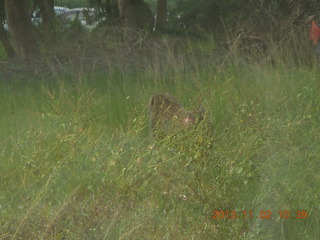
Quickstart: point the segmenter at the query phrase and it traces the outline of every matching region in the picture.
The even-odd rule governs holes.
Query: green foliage
[[[66,6],[70,8],[84,7],[88,7],[88,0],[55,0],[54,2],[56,7],[57,6],[64,6],[62,7]]]
[[[97,17],[101,19],[106,18],[107,18],[107,20],[111,22],[115,20],[115,19],[119,17],[119,12],[117,2],[112,0],[104,0],[106,1],[98,0],[89,0],[89,5],[92,7],[94,7],[97,13]]]
[[[208,39],[170,38],[164,37],[144,40],[140,32],[127,32],[136,38],[126,39],[119,29],[96,30],[91,33],[83,32],[75,21],[68,36],[64,33],[55,37],[63,41],[51,41],[61,48],[53,48],[52,58],[39,60],[48,62],[49,69],[42,62],[33,69],[25,75],[23,65],[12,62],[1,72],[0,83],[0,112],[0,239],[318,239],[319,230],[319,190],[320,125],[319,68],[305,40],[305,31],[286,31],[286,42],[281,44],[265,37],[264,45],[251,44],[249,35],[228,35],[229,47],[225,53],[214,37]],[[168,91],[182,101],[183,105],[190,109],[201,103],[206,108],[205,121],[193,128],[170,135],[154,144],[149,139],[147,108],[149,97],[160,91]],[[186,12],[177,10],[182,19],[175,17],[179,25],[187,14],[196,20],[189,23],[194,26],[206,20],[206,4],[216,4],[219,8],[218,16],[231,6],[239,6],[240,2],[199,1],[199,5],[191,5],[190,1]],[[213,211],[237,211],[238,219],[212,219]],[[280,219],[278,211],[290,211],[291,217],[297,217],[297,211],[308,211],[309,217],[305,219]],[[271,219],[260,219],[261,211],[272,211]],[[254,214],[244,219],[243,211]]]
[[[244,5],[246,1],[231,1],[233,0],[225,1],[199,0],[196,4],[192,1],[186,0],[176,0],[173,8],[169,12],[169,25],[173,25],[171,27],[180,27],[184,28],[191,33],[203,34],[204,32],[208,32],[221,31],[222,24],[221,20],[227,21],[229,24],[233,24],[236,19],[231,18],[236,18],[239,11]]]
[[[181,49],[175,53],[170,45],[161,48],[163,56],[155,48],[145,56],[144,68],[138,68],[136,57],[134,70],[124,65],[130,63],[127,57],[121,68],[104,71],[79,72],[67,75],[63,70],[56,77],[32,78],[0,82],[0,101],[6,103],[0,106],[0,222],[0,239],[224,239],[316,239],[319,233],[318,196],[320,182],[318,160],[320,156],[319,145],[320,99],[318,93],[320,89],[318,68],[279,59],[274,66],[263,59],[258,63],[240,58],[235,50],[222,61],[213,61],[217,56],[207,54],[217,48],[213,40],[203,42],[183,39],[187,44],[180,44]],[[200,99],[206,110],[205,121],[192,129],[169,136],[152,146],[149,137],[146,109],[149,97],[159,91],[169,91],[191,109]],[[278,211],[290,211],[292,217],[304,209],[310,214],[307,219],[280,219]],[[233,211],[242,218],[236,219],[212,219],[213,211]],[[272,211],[272,219],[260,219],[260,211]],[[244,219],[242,211],[253,211],[253,217]],[[138,55],[140,62],[143,55]]]
[[[263,29],[271,35],[277,31],[282,31],[281,26],[293,24],[305,26],[306,19],[311,15],[319,14],[319,6],[318,1],[312,0],[291,1],[275,0],[261,1],[251,0],[247,1],[243,0],[228,0],[224,1],[214,0],[200,0],[196,2],[188,0],[177,0],[169,3],[168,16],[168,28],[170,31],[181,32],[187,31],[189,34],[202,35],[212,32],[218,34],[224,33],[226,29],[239,33],[242,28],[254,28]],[[256,38],[260,38],[260,36],[256,36],[254,31],[249,33]],[[278,28],[280,30],[274,30]]]

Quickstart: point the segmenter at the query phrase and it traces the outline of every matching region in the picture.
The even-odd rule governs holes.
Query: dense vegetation
[[[0,84],[0,166],[0,239],[269,239],[319,239],[319,204],[320,180],[319,176],[320,142],[320,88],[318,62],[308,42],[308,33],[303,25],[290,24],[285,34],[261,35],[257,28],[242,28],[240,34],[225,28],[223,37],[215,32],[202,34],[196,31],[191,34],[148,34],[139,30],[126,31],[120,27],[109,26],[88,32],[75,23],[67,30],[58,31],[48,39],[40,41],[42,55],[34,58],[6,60],[5,52],[1,47]],[[159,91],[169,91],[190,110],[201,104],[206,108],[205,120],[193,130],[173,136],[169,136],[154,146],[150,139],[148,124],[147,107],[150,96]]]

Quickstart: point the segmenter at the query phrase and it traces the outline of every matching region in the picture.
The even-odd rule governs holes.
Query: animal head
[[[170,134],[182,128],[186,128],[198,123],[203,120],[204,116],[204,108],[202,107],[195,111],[189,111],[184,108],[181,104],[168,93],[164,92],[165,93],[158,93],[152,96],[150,100],[149,107],[149,121],[151,130],[155,136],[155,132],[162,133],[157,135],[164,135]]]

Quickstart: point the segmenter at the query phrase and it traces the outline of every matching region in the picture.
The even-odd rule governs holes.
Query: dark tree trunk
[[[11,44],[8,38],[7,32],[5,30],[2,23],[1,22],[0,29],[0,41],[1,41],[6,52],[9,57],[12,58],[16,56],[16,53]]]
[[[130,28],[137,28],[137,24],[133,8],[132,7],[132,3],[131,5],[130,0],[119,0],[119,7],[120,17],[122,17],[124,24],[125,27]]]
[[[32,25],[31,20],[27,12],[26,0],[5,0],[6,19],[8,23],[9,31],[13,40],[14,41],[18,56],[23,58],[34,55],[39,53],[39,49],[34,33]]]
[[[137,27],[140,29],[144,29],[148,31],[152,31],[154,26],[154,16],[148,4],[141,0],[142,1],[135,0],[131,0],[130,2],[136,21]]]
[[[7,32],[5,31],[3,23],[5,19],[5,4],[4,0],[0,0],[0,41],[1,41],[4,48],[7,54],[10,58],[12,58],[16,56],[16,54],[9,40]]]
[[[47,16],[46,17],[49,23],[53,23],[52,22],[55,17],[54,6],[54,0],[44,0],[45,8],[46,6],[46,11],[45,11]]]
[[[156,25],[155,30],[161,32],[163,32],[165,30],[167,15],[167,0],[158,0],[157,3],[157,10]]]
[[[152,31],[154,22],[154,20],[152,12],[149,6],[142,0],[118,0],[118,5],[120,16],[123,20],[124,24],[125,27],[130,28],[136,28],[148,30],[148,31]]]
[[[51,10],[54,15],[54,0],[45,0],[46,4],[46,6],[49,8],[47,9],[51,9]]]
[[[35,0],[35,5],[39,7],[43,22],[45,28],[48,28],[50,31],[50,27],[52,27],[54,16],[55,18],[54,7],[54,1],[52,0]]]

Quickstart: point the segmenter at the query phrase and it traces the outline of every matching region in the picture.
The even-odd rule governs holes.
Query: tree
[[[89,5],[95,7],[95,12],[96,10],[99,14],[98,18],[99,17],[102,18],[107,18],[109,22],[115,22],[113,21],[119,18],[119,11],[118,4],[117,0],[89,0]]]
[[[144,1],[140,0],[118,0],[118,5],[120,17],[122,18],[125,27],[130,28],[135,28],[144,29],[150,31],[152,31],[154,23],[154,18],[152,12],[150,8]]]
[[[0,41],[1,41],[6,52],[9,57],[12,58],[16,56],[15,50],[13,48],[8,38],[7,32],[5,30],[3,26],[3,24],[1,24],[0,27]]]
[[[16,54],[9,40],[8,35],[5,29],[4,30],[5,12],[5,4],[4,0],[0,0],[0,41],[1,41],[6,52],[9,57],[12,58],[16,56]]]
[[[41,15],[43,21],[44,27],[47,30],[51,30],[52,28],[53,21],[55,16],[54,7],[54,0],[34,0],[34,5],[35,7],[39,7]]]
[[[164,31],[166,25],[167,15],[167,0],[158,0],[157,3],[157,10],[156,23],[155,30],[160,32]]]
[[[22,58],[34,55],[39,53],[39,49],[33,29],[30,17],[28,14],[26,4],[26,0],[5,0],[5,8],[8,25],[10,34],[15,44],[18,56]]]

